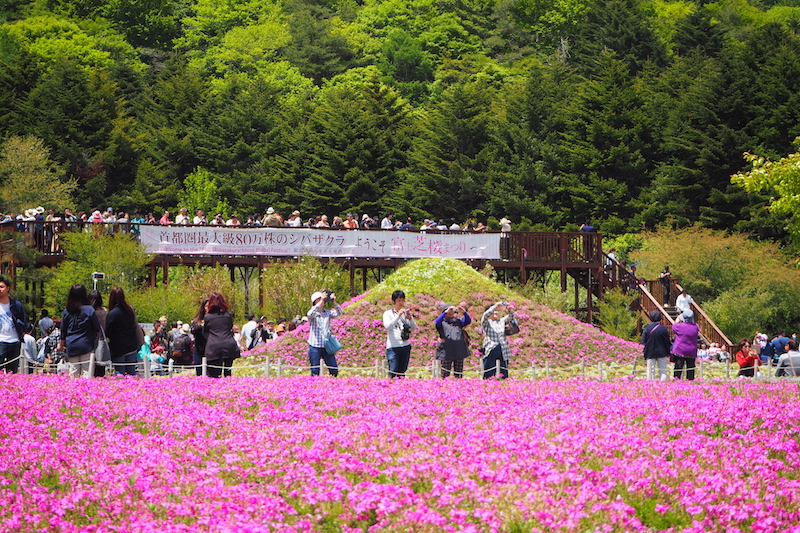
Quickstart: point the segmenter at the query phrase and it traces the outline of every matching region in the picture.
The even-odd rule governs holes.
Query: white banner
[[[467,259],[500,259],[501,233],[433,233],[387,230],[329,230],[306,228],[241,228],[222,226],[166,226],[140,225],[141,241],[149,253],[171,255],[288,256],[311,255],[321,257],[419,258],[440,257]]]

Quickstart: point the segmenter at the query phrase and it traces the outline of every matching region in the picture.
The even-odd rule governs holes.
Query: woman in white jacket
[[[387,339],[386,352],[390,378],[403,378],[409,364],[411,351],[410,334],[417,326],[412,314],[412,310],[405,308],[405,295],[403,291],[397,290],[392,293],[393,307],[383,313],[383,324],[387,331]]]

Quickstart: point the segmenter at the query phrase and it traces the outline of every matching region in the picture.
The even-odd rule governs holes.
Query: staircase
[[[601,299],[604,291],[615,288],[621,288],[633,298],[631,309],[642,313],[644,321],[652,310],[659,310],[662,315],[662,324],[667,327],[672,335],[672,325],[676,322],[679,312],[672,302],[663,302],[660,280],[646,280],[642,278],[638,279],[615,260],[604,253],[605,265],[601,276],[592,276],[590,281],[589,270],[569,269],[569,273],[582,287],[590,289],[593,295]],[[700,337],[709,344],[716,343],[725,351],[732,354],[733,344],[722,332],[697,303],[693,301],[691,306],[696,322],[700,329]],[[672,280],[671,294],[673,300],[684,289],[676,281]]]

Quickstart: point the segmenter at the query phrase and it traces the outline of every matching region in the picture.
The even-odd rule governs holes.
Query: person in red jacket
[[[738,350],[736,354],[736,360],[740,367],[738,374],[738,376],[753,377],[755,376],[756,368],[761,363],[760,358],[754,349],[752,349],[750,341],[745,338],[743,338],[738,345]]]

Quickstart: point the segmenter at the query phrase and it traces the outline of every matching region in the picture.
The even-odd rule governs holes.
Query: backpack
[[[774,355],[775,349],[774,351],[774,346],[771,342],[767,342],[765,346],[761,348],[760,355],[761,357],[766,358],[772,358]]]
[[[189,335],[184,334],[177,336],[173,339],[171,357],[177,364],[192,364],[192,343]]]

